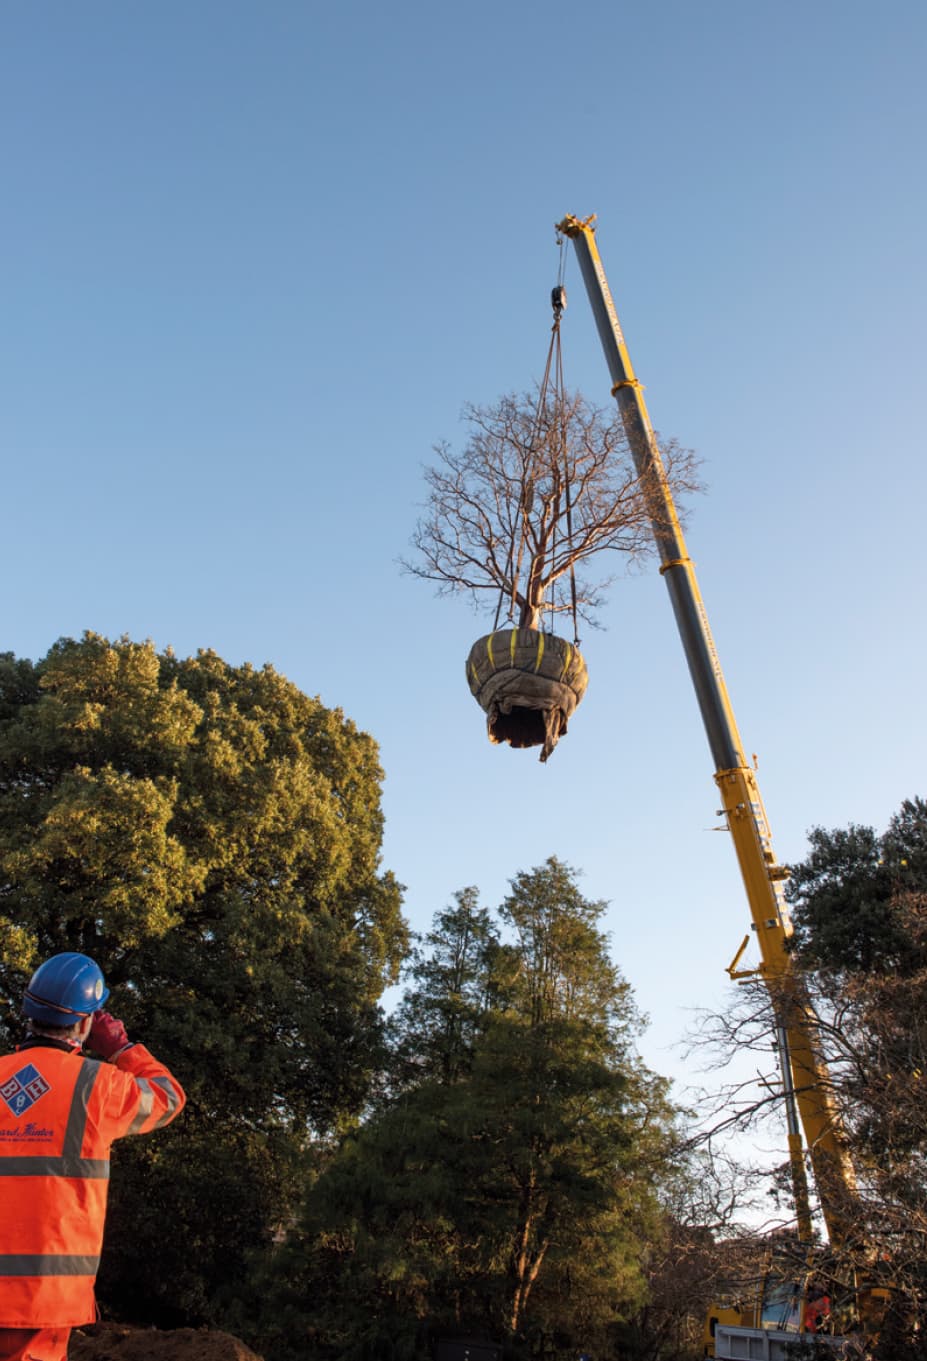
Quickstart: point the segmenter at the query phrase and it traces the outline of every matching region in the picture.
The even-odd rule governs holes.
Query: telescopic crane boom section
[[[664,575],[707,735],[724,813],[735,847],[762,960],[758,971],[767,984],[774,1009],[788,1126],[788,1141],[800,1236],[810,1240],[811,1229],[799,1118],[805,1135],[828,1236],[835,1246],[847,1239],[855,1196],[855,1180],[829,1087],[827,1070],[814,1033],[810,1005],[804,981],[785,945],[793,930],[781,887],[788,870],[775,861],[770,832],[754,772],[747,762],[706,615],[640,385],[633,368],[595,241],[593,218],[582,220],[569,216],[556,226],[560,234],[572,239],[612,379],[612,388],[640,478],[653,489],[652,521]],[[736,969],[744,945],[728,970],[733,978],[747,976]]]

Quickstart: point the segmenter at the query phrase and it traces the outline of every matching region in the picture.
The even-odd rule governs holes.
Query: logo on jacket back
[[[50,1089],[50,1085],[33,1064],[28,1064],[0,1086],[0,1096],[14,1115],[19,1116],[31,1107]]]

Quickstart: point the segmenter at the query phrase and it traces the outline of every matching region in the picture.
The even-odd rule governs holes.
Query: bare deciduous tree
[[[477,608],[496,609],[498,601],[519,627],[537,628],[544,609],[554,614],[573,609],[572,572],[577,614],[590,624],[614,573],[592,581],[578,577],[575,571],[596,554],[613,549],[633,562],[655,550],[654,528],[660,529],[654,484],[638,474],[617,410],[608,413],[589,404],[580,394],[566,393],[560,398],[508,394],[491,406],[468,405],[463,413],[470,432],[461,453],[444,443],[434,446],[440,463],[425,470],[430,494],[412,541],[418,557],[401,565],[412,574],[438,583],[439,594],[470,593]],[[671,442],[663,446],[664,470],[674,498],[699,488],[695,455]]]
[[[856,1186],[846,1188],[843,1239],[816,1258],[816,1270],[834,1300],[851,1306],[860,1282],[885,1292],[888,1309],[873,1356],[890,1361],[927,1355],[927,1116],[925,1110],[927,1059],[927,893],[919,887],[925,866],[892,866],[885,855],[863,872],[852,862],[815,866],[815,881],[796,911],[803,948],[799,957],[818,966],[806,971],[812,1008],[809,1018],[817,1045],[826,1058],[830,1094],[850,1144],[856,1176]],[[733,1082],[717,1094],[716,1115],[707,1117],[709,1140],[731,1129],[756,1131],[781,1105],[773,1036],[776,1009],[767,984],[756,979],[742,986],[728,1011],[703,1018],[702,1039],[728,1055],[746,1050],[765,1059],[758,1087],[748,1082]],[[780,1168],[773,1199],[786,1214],[791,1210],[786,1164]],[[821,838],[814,855],[823,861],[823,851],[844,850],[846,842],[833,835]],[[827,930],[840,928],[848,944],[845,958],[839,956]],[[824,940],[833,959],[825,964],[813,953]],[[793,874],[805,885],[814,856]],[[894,951],[878,959],[878,941],[894,942]],[[876,894],[884,870],[887,885],[883,902],[877,902]],[[808,1249],[795,1243],[795,1271]],[[897,875],[902,887],[891,888],[891,875]],[[847,1319],[834,1316],[838,1332]]]

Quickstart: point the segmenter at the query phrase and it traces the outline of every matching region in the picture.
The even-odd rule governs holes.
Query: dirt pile
[[[220,1331],[185,1329],[166,1331],[136,1328],[108,1323],[104,1323],[73,1331],[69,1351],[70,1361],[263,1361],[260,1357],[237,1338]]]

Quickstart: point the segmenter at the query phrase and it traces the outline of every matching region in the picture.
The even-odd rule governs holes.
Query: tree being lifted
[[[587,675],[577,636],[580,617],[592,626],[614,573],[592,579],[578,575],[590,558],[607,550],[619,551],[630,564],[655,551],[663,498],[637,469],[617,411],[605,412],[563,386],[559,328],[566,295],[559,285],[553,292],[554,322],[545,375],[536,394],[508,395],[489,406],[468,405],[464,412],[470,436],[459,454],[444,443],[434,446],[440,463],[425,470],[430,495],[412,540],[418,558],[402,564],[412,574],[438,583],[438,594],[470,593],[475,607],[495,610],[493,632],[473,645],[467,664],[469,686],[486,713],[490,740],[518,747],[542,745],[541,761],[548,758],[586,688]],[[698,487],[695,455],[672,442],[663,447],[664,471],[674,498]],[[553,635],[554,616],[565,613],[573,616],[573,644]],[[503,616],[510,628],[498,629]]]

